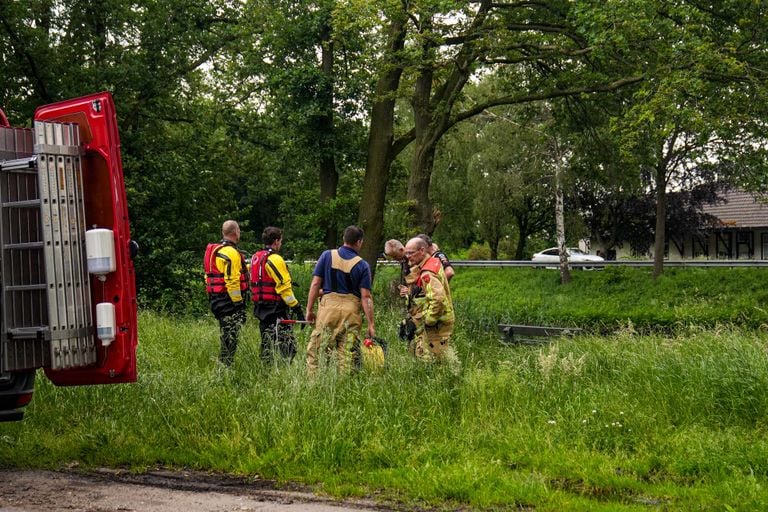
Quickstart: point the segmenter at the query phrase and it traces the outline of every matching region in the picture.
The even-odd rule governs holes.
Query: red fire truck
[[[137,310],[133,257],[138,246],[131,240],[115,108],[111,95],[105,92],[37,108],[32,128],[12,128],[0,109],[0,422],[23,419],[23,407],[30,402],[38,367],[55,385],[68,386],[134,382],[136,378]]]

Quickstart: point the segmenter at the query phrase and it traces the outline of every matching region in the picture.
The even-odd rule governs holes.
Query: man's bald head
[[[405,255],[408,260],[410,266],[418,264],[423,260],[426,254],[427,244],[423,239],[416,237],[408,241],[405,246]]]
[[[239,226],[237,222],[233,220],[228,220],[223,223],[222,228],[222,237],[227,240],[230,240],[234,242],[239,242],[240,236],[240,230]]]
[[[426,248],[428,245],[426,241],[422,238],[418,237],[414,237],[408,241],[405,247],[406,251],[408,251],[410,247],[412,249],[417,249]]]

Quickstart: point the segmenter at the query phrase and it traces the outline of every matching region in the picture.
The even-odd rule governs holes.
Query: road
[[[195,472],[154,471],[139,475],[117,470],[102,470],[88,473],[69,471],[63,472],[28,470],[0,470],[0,512],[56,512],[64,510],[74,512],[293,512],[301,511],[316,512],[364,512],[393,510],[369,500],[360,500],[340,502],[318,496],[304,490],[277,489],[273,482],[232,478]]]

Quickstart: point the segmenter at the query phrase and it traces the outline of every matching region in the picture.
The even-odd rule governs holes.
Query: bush
[[[481,245],[474,242],[469,249],[466,257],[470,260],[489,260],[491,256],[490,248],[486,242]]]

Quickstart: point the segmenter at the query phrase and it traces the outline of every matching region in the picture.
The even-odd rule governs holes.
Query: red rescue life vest
[[[252,256],[251,263],[250,285],[252,300],[257,303],[262,302],[279,302],[283,300],[276,291],[276,282],[269,274],[266,269],[268,257],[273,251],[269,249],[264,249],[257,252]]]
[[[216,257],[221,258],[226,260],[228,266],[232,264],[227,256],[219,253],[220,250],[227,245],[233,245],[223,241],[221,242],[208,244],[204,259],[204,269],[206,277],[206,291],[209,295],[227,293],[225,277],[225,273],[220,272],[215,263]],[[239,279],[240,283],[240,290],[243,291],[247,290],[246,263],[239,251],[241,262],[241,267]]]

